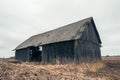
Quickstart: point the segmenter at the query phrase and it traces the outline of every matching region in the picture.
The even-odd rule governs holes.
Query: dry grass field
[[[120,57],[106,57],[108,58],[104,58],[102,62],[96,62],[86,63],[82,63],[78,65],[72,64],[59,65],[59,64],[53,65],[47,64],[49,65],[42,65],[36,62],[30,62],[32,63],[26,62],[19,62],[7,60],[1,60],[0,63],[0,80],[120,80]]]

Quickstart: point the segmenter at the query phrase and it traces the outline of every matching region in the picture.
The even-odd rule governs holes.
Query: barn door
[[[41,61],[41,51],[39,51],[39,47],[31,47],[30,50],[31,54],[30,52],[31,56],[31,61]]]

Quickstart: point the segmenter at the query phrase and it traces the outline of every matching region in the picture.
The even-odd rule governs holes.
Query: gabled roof
[[[41,34],[35,35],[31,37],[25,41],[15,48],[15,50],[16,50],[32,46],[44,45],[47,44],[59,42],[72,40],[79,39],[81,37],[83,30],[84,32],[85,27],[87,24],[88,23],[92,21],[94,19],[91,17],[89,18],[87,18],[71,24],[69,24],[65,26],[52,30]]]

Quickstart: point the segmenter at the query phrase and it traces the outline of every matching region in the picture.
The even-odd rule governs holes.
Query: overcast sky
[[[70,23],[72,23],[85,18],[93,16],[91,17],[93,17],[99,33],[102,41],[102,45],[103,47],[101,48],[102,52],[102,55],[120,55],[120,0],[0,0],[0,57],[7,57],[14,56],[14,51],[11,51],[22,42],[31,36],[37,34],[54,29]]]

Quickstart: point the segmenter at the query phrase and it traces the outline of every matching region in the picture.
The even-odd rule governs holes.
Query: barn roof
[[[86,24],[90,22],[92,22],[90,21],[94,19],[91,17],[89,18],[87,18],[71,24],[69,24],[65,26],[52,30],[41,34],[35,35],[29,38],[22,43],[14,49],[16,50],[32,46],[44,45],[47,44],[59,42],[72,40],[79,39],[81,37],[83,30],[84,32],[85,26]]]

